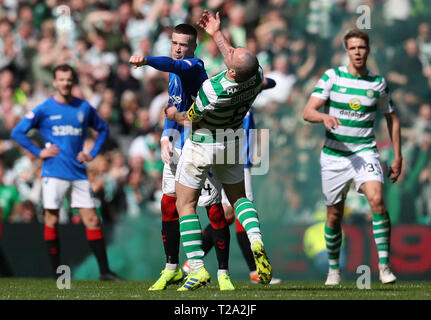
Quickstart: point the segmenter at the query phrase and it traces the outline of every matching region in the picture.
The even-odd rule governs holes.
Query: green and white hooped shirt
[[[394,109],[392,101],[390,97],[389,89],[384,78],[373,73],[369,72],[366,76],[358,77],[351,75],[345,65],[337,68],[327,70],[315,86],[312,96],[326,100],[325,110],[328,114],[336,117],[341,121],[341,125],[334,129],[326,132],[323,150],[324,153],[337,156],[348,156],[366,150],[377,150],[376,145],[374,129],[374,125],[377,110],[383,113],[392,113]]]
[[[195,102],[189,110],[187,114],[189,120],[193,121],[193,127],[192,140],[196,142],[214,142],[213,139],[218,133],[228,129],[236,130],[243,127],[243,120],[255,99],[261,90],[264,77],[262,69],[259,67],[258,71],[253,77],[246,81],[239,83],[230,80],[225,77],[227,70],[223,71],[208,79],[202,84]]]

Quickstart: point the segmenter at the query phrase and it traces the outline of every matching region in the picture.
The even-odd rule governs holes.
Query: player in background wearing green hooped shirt
[[[394,109],[386,82],[383,77],[375,75],[367,69],[367,58],[370,51],[368,34],[361,30],[355,29],[347,33],[344,38],[346,53],[350,60],[349,65],[327,70],[318,82],[303,112],[304,120],[314,123],[323,122],[326,129],[324,145],[321,154],[322,189],[327,207],[327,219],[325,227],[325,239],[328,252],[329,272],[325,285],[338,285],[341,281],[339,258],[342,239],[342,221],[345,201],[350,184],[354,183],[357,191],[367,197],[373,214],[373,232],[379,258],[379,277],[382,283],[394,283],[396,279],[389,266],[391,224],[383,196],[383,175],[378,156],[373,126],[378,112],[382,112],[385,116],[390,137],[392,141],[395,157],[388,171],[388,177],[395,183],[401,173],[402,163],[401,139],[399,119]],[[325,104],[325,112],[317,111]]]

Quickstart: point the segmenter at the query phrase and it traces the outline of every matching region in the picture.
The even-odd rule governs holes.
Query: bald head
[[[236,82],[242,82],[247,80],[256,74],[258,70],[259,64],[257,59],[255,55],[249,50],[245,48],[239,48],[233,49],[233,52],[224,60],[228,68],[234,71],[234,78]]]

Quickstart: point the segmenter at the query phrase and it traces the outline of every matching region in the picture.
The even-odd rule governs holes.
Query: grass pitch
[[[383,285],[378,282],[373,282],[370,289],[357,289],[355,282],[346,282],[339,286],[333,287],[324,287],[323,280],[318,282],[294,281],[288,281],[275,285],[268,285],[252,284],[246,281],[233,281],[236,291],[220,291],[215,278],[208,286],[189,292],[177,292],[178,285],[173,285],[162,291],[152,292],[147,291],[153,281],[104,282],[93,280],[71,280],[71,289],[57,289],[56,280],[23,278],[0,278],[0,300],[185,300],[189,301],[198,300],[288,300],[431,300],[431,281],[401,281],[391,285]]]

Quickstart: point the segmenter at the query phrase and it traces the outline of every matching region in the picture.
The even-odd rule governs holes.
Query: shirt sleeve
[[[311,95],[311,96],[319,98],[323,100],[327,100],[329,98],[331,89],[334,82],[335,77],[335,73],[333,69],[328,69],[322,76],[317,83]]]
[[[392,113],[394,110],[393,101],[392,101],[389,88],[384,78],[383,77],[381,84],[381,86],[379,92],[379,97],[377,102],[377,106],[380,112],[384,113],[384,114],[388,113]]]
[[[41,112],[39,108],[35,108],[34,110],[26,113],[24,117],[13,129],[11,133],[11,138],[14,139],[17,143],[37,157],[38,157],[42,149],[37,146],[30,141],[26,134],[30,129],[34,128],[38,128],[39,121]]]
[[[189,59],[175,60],[169,57],[151,57],[146,57],[147,65],[151,66],[156,69],[161,71],[174,73],[177,74],[181,74],[194,68],[194,67],[201,62],[197,59]]]
[[[209,111],[214,110],[218,100],[218,97],[211,83],[211,79],[208,79],[203,82],[201,87],[199,90],[193,109],[197,116],[201,118]]]
[[[109,128],[105,121],[99,116],[96,109],[91,106],[89,106],[90,110],[89,119],[89,125],[97,131],[98,133],[93,149],[89,153],[94,159],[100,151],[107,139],[109,135]]]

